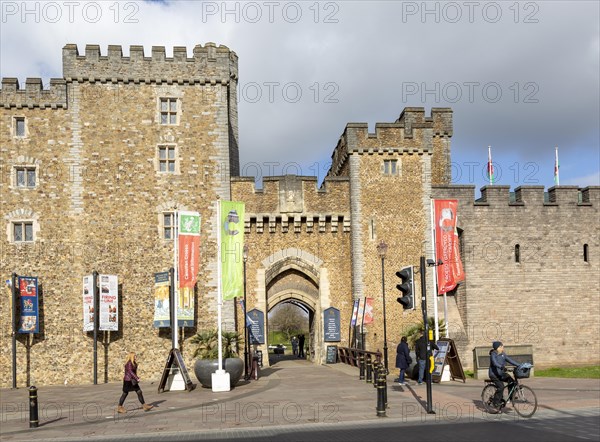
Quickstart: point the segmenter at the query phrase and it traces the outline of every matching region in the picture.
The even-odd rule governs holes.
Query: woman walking
[[[134,391],[136,392],[139,400],[145,412],[152,409],[153,405],[146,404],[144,400],[142,391],[139,385],[139,378],[137,375],[137,368],[138,366],[135,353],[131,352],[128,355],[124,368],[123,389],[123,393],[120,398],[118,407],[117,409],[118,413],[125,413],[127,411],[123,405],[126,398],[129,392]]]

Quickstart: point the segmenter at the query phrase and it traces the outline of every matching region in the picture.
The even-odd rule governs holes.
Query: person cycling
[[[493,349],[490,352],[489,378],[491,379],[496,387],[496,392],[493,399],[493,403],[495,407],[499,407],[502,402],[502,396],[505,381],[510,385],[514,381],[506,372],[506,363],[516,366],[520,364],[504,353],[504,347],[502,342],[498,341],[494,341],[492,345]]]

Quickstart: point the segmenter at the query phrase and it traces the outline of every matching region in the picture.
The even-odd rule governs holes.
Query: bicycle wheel
[[[512,401],[513,407],[517,413],[522,417],[528,418],[532,416],[537,409],[537,398],[535,394],[532,389],[526,386],[519,385],[515,390],[513,394]]]
[[[493,398],[497,390],[494,384],[489,384],[484,387],[481,395],[482,401],[483,406],[486,411],[491,414],[496,414],[500,411],[499,407],[494,406],[493,402]]]

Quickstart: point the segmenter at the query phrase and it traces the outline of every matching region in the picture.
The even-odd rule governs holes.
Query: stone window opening
[[[584,262],[588,263],[589,261],[589,248],[588,244],[584,244],[583,247],[583,256]]]
[[[26,137],[26,122],[25,117],[17,116],[18,117],[14,117],[14,136],[17,137],[22,138]]]
[[[174,212],[162,212],[161,225],[162,236],[164,240],[172,240],[175,238],[176,230],[174,215]]]
[[[26,220],[24,221],[12,221],[12,238],[13,242],[17,243],[26,242],[34,242],[33,225],[33,221]]]
[[[517,244],[515,246],[515,261],[516,263],[520,263],[520,246],[521,245]]]
[[[384,160],[384,162],[383,167],[384,165],[383,171],[384,175],[397,175],[398,173],[398,161],[394,159],[395,160]]]
[[[14,166],[14,186],[20,188],[35,188],[37,183],[37,166]]]
[[[158,153],[158,171],[165,173],[175,173],[177,168],[176,165],[177,162],[176,147],[175,145],[159,145],[157,155]]]
[[[160,98],[160,125],[177,125],[179,112],[178,111],[178,98]]]

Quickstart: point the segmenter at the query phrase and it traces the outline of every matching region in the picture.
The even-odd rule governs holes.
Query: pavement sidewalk
[[[324,426],[345,428],[358,425],[371,425],[383,420],[403,425],[508,419],[522,419],[509,409],[502,415],[488,416],[481,407],[480,396],[483,385],[481,380],[453,381],[433,385],[433,415],[425,412],[426,386],[412,382],[404,387],[392,382],[396,370],[388,376],[388,406],[386,419],[376,417],[377,396],[374,386],[358,379],[358,369],[342,364],[316,365],[304,360],[284,359],[261,371],[260,380],[242,381],[230,392],[215,393],[200,386],[191,392],[173,392],[157,393],[157,383],[141,383],[146,402],[157,407],[147,413],[142,410],[135,394],[130,394],[125,404],[128,414],[116,414],[116,405],[121,393],[121,383],[77,386],[51,386],[39,388],[39,428],[29,429],[28,388],[0,389],[0,437],[2,441],[103,439],[108,438],[118,439],[123,435],[144,440],[170,435],[201,434],[210,439],[222,438],[231,435],[243,436],[257,429],[277,429],[292,432],[296,428]],[[539,404],[535,418],[543,418],[584,414],[600,415],[600,380],[585,379],[530,378],[523,382],[536,392]]]

